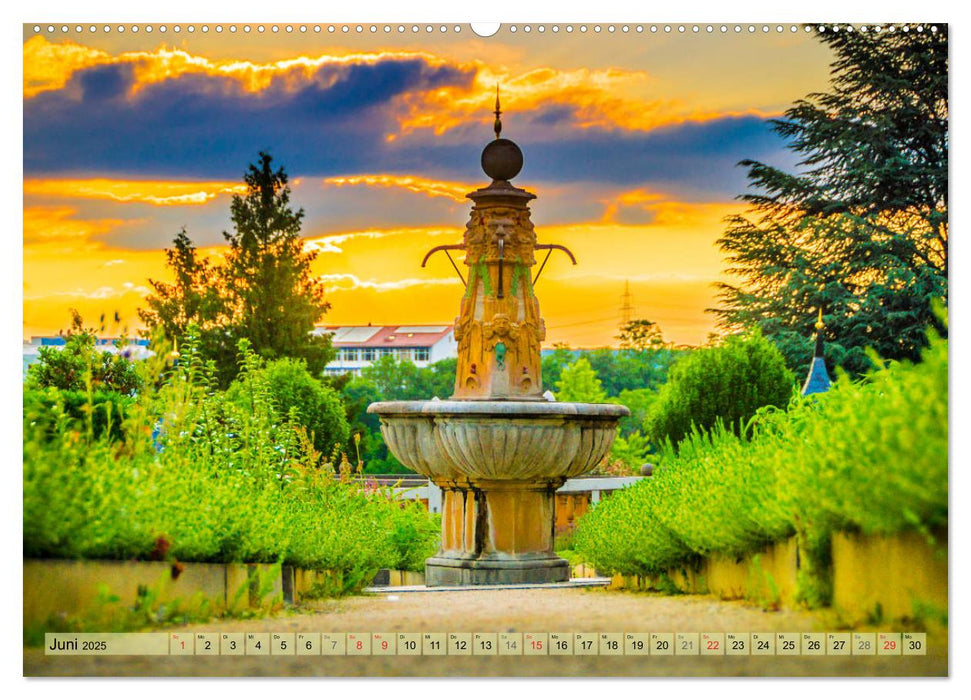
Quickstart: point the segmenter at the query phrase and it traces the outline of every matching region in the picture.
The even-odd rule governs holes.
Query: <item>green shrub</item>
[[[795,534],[799,540],[804,572],[803,597],[812,604],[824,603],[829,593],[826,578],[830,536],[837,531],[857,531],[869,534],[890,534],[906,530],[929,533],[948,524],[948,343],[932,335],[921,364],[894,363],[855,383],[842,375],[828,392],[807,398],[794,397],[788,411],[764,407],[752,421],[750,435],[738,436],[718,422],[709,432],[694,430],[675,448],[669,443],[653,476],[615,494],[580,519],[575,535],[576,549],[600,570],[628,574],[657,573],[697,555],[723,554],[736,556],[756,551],[765,544]]]
[[[786,367],[784,359],[777,349],[756,330],[746,335],[730,336],[719,345],[700,349],[682,357],[670,370],[667,383],[662,386],[656,399],[650,407],[644,425],[646,434],[657,444],[667,439],[676,444],[691,432],[692,428],[709,429],[719,421],[737,434],[761,406],[786,406],[794,390],[794,376]]]
[[[658,514],[665,506],[653,484],[653,477],[615,493],[600,502],[579,520],[573,541],[575,549],[585,561],[604,572],[642,575],[659,573],[688,559],[692,553],[678,536],[660,521]]]
[[[75,315],[72,331],[67,335],[63,346],[40,347],[38,360],[27,368],[26,386],[35,389],[54,388],[66,391],[84,391],[88,390],[116,392],[127,396],[135,393],[141,386],[141,379],[138,375],[135,365],[125,354],[97,350],[94,329],[83,329],[83,324],[79,316]]]
[[[339,572],[346,591],[362,587],[377,568],[410,566],[438,546],[438,520],[418,507],[402,508],[399,503],[353,479],[346,461],[340,474],[314,448],[293,410],[282,418],[278,415],[268,374],[262,371],[261,361],[243,344],[242,374],[250,400],[244,407],[214,389],[214,367],[202,361],[190,338],[183,348],[180,362],[158,386],[143,393],[129,408],[121,446],[84,430],[64,411],[63,402],[53,405],[48,421],[25,424],[23,454],[23,527],[24,557],[139,559],[174,557],[183,561],[277,562]]]
[[[122,425],[133,399],[114,391],[98,391],[60,390],[53,387],[42,389],[25,387],[23,394],[23,414],[26,426],[52,438],[57,433],[56,416],[63,413],[64,418],[73,422],[77,430],[86,432],[90,426],[93,437],[98,438],[108,432],[112,440],[121,441],[124,435]]]
[[[244,407],[252,407],[251,385],[257,372],[267,384],[273,403],[281,417],[288,416],[292,408],[296,410],[296,419],[312,437],[315,449],[327,455],[331,454],[337,445],[347,450],[349,428],[340,394],[313,377],[307,369],[305,360],[286,358],[267,363],[264,368],[239,378],[228,389],[227,396],[230,400]]]

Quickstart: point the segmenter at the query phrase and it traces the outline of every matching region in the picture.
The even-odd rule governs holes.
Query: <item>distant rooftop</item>
[[[435,344],[452,332],[453,325],[409,325],[405,326],[316,326],[314,333],[319,335],[326,333],[331,335],[333,345],[340,347],[427,347]]]
[[[67,336],[61,335],[56,335],[52,336],[31,336],[29,340],[24,342],[24,344],[38,346],[62,346],[66,344]],[[118,337],[97,337],[95,340],[95,346],[112,346],[118,341],[122,339]],[[145,338],[126,338],[127,344],[145,347],[149,346],[149,340]]]

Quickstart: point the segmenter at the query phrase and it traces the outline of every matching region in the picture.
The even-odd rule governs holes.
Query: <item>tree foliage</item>
[[[266,364],[265,368],[252,370],[232,384],[227,392],[227,398],[244,407],[251,407],[253,399],[251,388],[255,380],[268,387],[269,395],[281,419],[291,418],[297,424],[303,426],[311,437],[315,449],[326,456],[333,454],[336,447],[350,454],[348,447],[349,428],[340,395],[310,374],[304,361],[284,358]]]
[[[560,378],[556,386],[556,396],[559,401],[591,403],[601,403],[605,401],[607,396],[595,372],[586,358],[581,357],[562,371]]]
[[[367,407],[373,402],[400,400],[427,400],[435,397],[446,399],[453,394],[457,361],[453,358],[444,359],[425,367],[419,367],[407,360],[399,361],[390,355],[381,357],[369,366],[362,369],[361,376],[352,377],[344,383],[341,392],[351,433],[355,438],[355,446],[364,465],[364,472],[374,474],[411,473],[389,451],[380,433],[380,418],[376,415],[367,413]]]
[[[947,27],[939,26],[938,31],[824,32],[817,36],[834,51],[830,90],[799,101],[772,125],[800,158],[798,172],[792,174],[758,161],[741,161],[756,192],[740,198],[751,206],[747,215],[733,217],[719,243],[739,284],[720,284],[721,307],[715,310],[727,330],[757,326],[781,348],[791,368],[805,368],[812,353],[812,326],[818,308],[824,308],[828,363],[860,374],[870,365],[864,348],[872,347],[884,358],[917,360],[925,341],[925,328],[936,323],[931,307],[933,300],[947,297],[948,249],[948,64]]]
[[[621,349],[626,350],[640,351],[657,349],[666,345],[659,327],[655,322],[644,319],[634,319],[623,325],[618,336]]]
[[[719,345],[696,350],[679,361],[671,369],[669,378],[650,407],[644,425],[647,436],[657,445],[666,440],[676,444],[694,429],[709,429],[719,423],[738,433],[759,408],[767,405],[785,407],[792,396],[795,380],[778,349],[756,330],[746,335],[729,336]]]
[[[656,323],[642,319],[635,319],[621,328],[619,338],[621,349],[603,348],[588,350],[572,350],[564,344],[556,344],[551,352],[545,353],[542,358],[542,374],[544,386],[554,390],[560,379],[562,371],[581,357],[585,358],[594,370],[607,396],[618,397],[625,391],[635,391],[645,389],[656,390],[665,382],[669,366],[685,351],[673,348],[664,338]]]
[[[334,354],[328,336],[310,334],[330,305],[324,300],[322,283],[312,274],[311,265],[317,253],[304,250],[300,229],[304,211],[291,208],[289,180],[283,168],[273,169],[271,155],[260,152],[258,164],[251,164],[245,176],[246,194],[234,195],[231,206],[232,232],[223,232],[230,249],[222,265],[201,257],[184,229],[175,237],[173,249],[166,250],[167,261],[175,281],[171,283],[149,280],[155,292],[147,298],[148,308],[138,311],[141,318],[151,328],[162,327],[166,336],[183,342],[189,323],[199,327],[198,343],[203,354],[215,362],[220,386],[228,386],[237,373],[236,350],[239,339],[247,339],[258,354],[269,361],[286,357],[302,359],[313,376],[319,376]]]

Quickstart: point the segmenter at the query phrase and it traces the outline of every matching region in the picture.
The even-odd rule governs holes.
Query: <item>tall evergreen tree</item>
[[[270,154],[260,152],[258,164],[251,164],[244,178],[247,194],[233,196],[231,211],[234,232],[223,234],[230,246],[225,263],[219,266],[200,256],[184,229],[175,237],[173,249],[166,250],[168,264],[176,280],[171,284],[150,280],[155,292],[146,299],[148,307],[138,312],[149,328],[162,327],[167,337],[181,341],[190,323],[198,327],[202,354],[215,362],[220,385],[228,386],[238,372],[236,350],[238,339],[248,339],[256,353],[269,360],[287,357],[303,359],[312,374],[318,378],[334,354],[328,336],[312,336],[311,332],[330,305],[323,299],[323,285],[310,271],[316,252],[305,252],[299,233],[304,211],[291,209],[288,179],[283,167],[274,171]]]
[[[752,206],[746,215],[733,217],[719,243],[739,283],[720,285],[721,308],[714,309],[726,330],[757,326],[781,348],[791,368],[804,368],[810,359],[816,308],[824,308],[828,363],[856,373],[867,368],[866,346],[888,359],[918,359],[927,326],[935,323],[933,299],[947,298],[948,250],[948,65],[947,26],[939,25],[936,30],[826,31],[817,36],[834,51],[830,91],[797,102],[773,127],[800,157],[798,172],[792,174],[757,161],[743,160],[756,193],[740,197]]]
[[[248,189],[245,196],[234,195],[230,210],[235,232],[223,233],[230,247],[223,273],[227,292],[232,307],[235,335],[249,339],[257,353],[270,360],[282,357],[303,358],[313,376],[319,376],[333,355],[328,336],[310,336],[315,324],[330,306],[325,300],[323,284],[311,272],[311,264],[317,254],[313,251],[304,252],[299,230],[305,211],[290,208],[288,178],[283,168],[273,170],[271,156],[261,151],[258,164],[251,164],[244,180]]]

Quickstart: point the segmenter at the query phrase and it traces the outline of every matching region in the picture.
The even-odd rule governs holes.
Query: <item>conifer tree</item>
[[[270,361],[286,357],[305,360],[308,371],[318,378],[334,354],[328,337],[310,334],[330,305],[324,300],[323,285],[312,273],[311,265],[317,253],[304,251],[300,231],[304,211],[291,209],[288,178],[283,168],[273,169],[271,155],[260,152],[258,164],[251,164],[244,178],[247,188],[245,195],[234,195],[230,208],[234,231],[222,234],[230,246],[224,264],[218,265],[200,256],[184,228],[175,238],[173,248],[166,251],[168,265],[176,280],[171,284],[150,280],[155,292],[147,298],[148,307],[139,311],[140,318],[151,328],[161,327],[167,337],[181,341],[190,323],[198,327],[201,354],[215,363],[220,386],[227,387],[238,373],[236,350],[239,339],[247,339],[256,353]]]
[[[803,369],[810,359],[816,310],[823,307],[828,363],[858,373],[867,369],[866,346],[888,359],[918,359],[927,326],[937,323],[932,308],[935,299],[947,300],[948,248],[948,62],[947,27],[939,24],[933,32],[929,26],[862,31],[828,30],[817,36],[834,51],[830,90],[799,101],[772,125],[801,159],[795,174],[750,159],[742,162],[755,193],[740,197],[751,206],[745,215],[733,217],[719,242],[737,282],[720,285],[720,307],[714,310],[726,330],[757,326],[780,347],[790,367]]]

